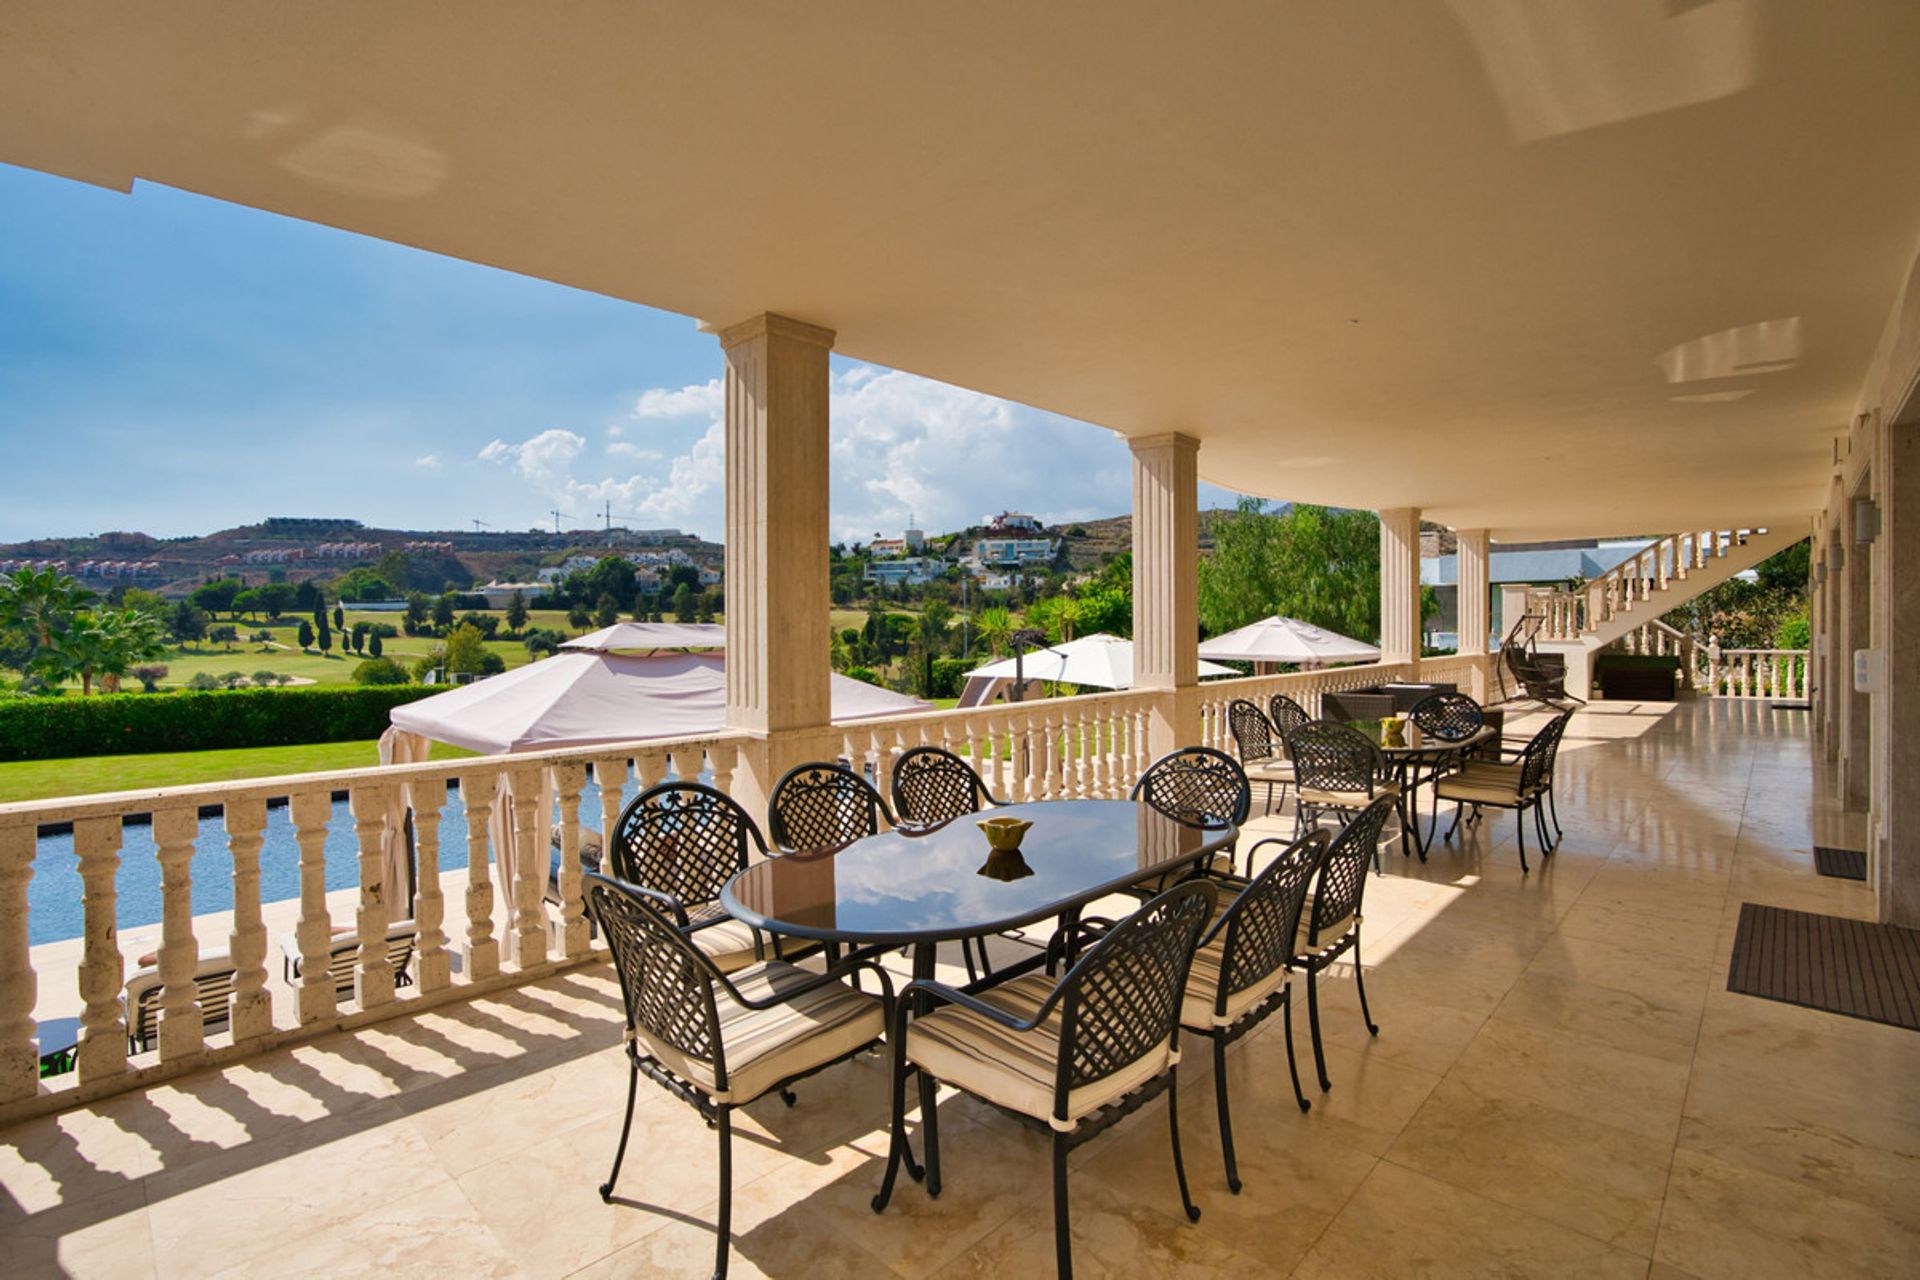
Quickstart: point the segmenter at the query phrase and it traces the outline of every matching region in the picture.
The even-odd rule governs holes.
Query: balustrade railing
[[[0,805],[0,1120],[90,1098],[345,1026],[355,1026],[550,974],[594,955],[581,893],[582,818],[596,805],[599,830],[613,830],[629,785],[644,788],[672,775],[730,790],[742,738],[720,736],[403,765]],[[936,745],[970,758],[1002,801],[1125,797],[1147,765],[1152,690],[1064,697],[834,726],[825,742],[887,792],[897,756],[914,745]],[[128,999],[130,961],[119,932],[122,850],[129,823],[146,821],[158,867],[158,1033],[154,1044],[129,1040],[141,1013]],[[1408,663],[1220,680],[1198,690],[1200,742],[1232,751],[1224,710],[1232,699],[1286,692],[1318,715],[1321,694],[1407,677]],[[80,935],[37,972],[29,915],[44,828],[72,829]],[[35,1023],[53,1006],[80,1012],[75,1073],[41,1081]],[[265,870],[278,876],[287,975],[271,974]],[[1478,657],[1427,660],[1422,674],[1470,688]],[[388,935],[411,926],[411,985],[397,986]],[[350,831],[351,879],[329,878],[328,836]],[[195,889],[230,892],[232,905],[212,918],[193,915]],[[233,975],[206,1003],[196,982],[210,964]],[[413,884],[410,923],[402,885],[386,883],[410,855]],[[269,809],[286,806],[267,868]],[[350,985],[334,969],[344,947],[352,953]],[[209,865],[226,885],[207,885]]]
[[[1700,651],[1704,666],[1699,676],[1701,688],[1710,696],[1741,699],[1791,701],[1805,701],[1809,695],[1809,651],[1772,649],[1720,649],[1710,645]]]

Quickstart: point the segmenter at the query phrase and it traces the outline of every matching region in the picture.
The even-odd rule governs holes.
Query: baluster
[[[465,968],[470,981],[491,978],[499,973],[499,943],[495,937],[492,917],[494,894],[489,872],[490,818],[498,787],[498,773],[470,773],[461,778],[460,787],[467,818],[468,880],[465,903],[468,921]]]
[[[194,807],[157,810],[151,818],[162,889],[162,938],[157,965],[163,985],[160,999],[159,1046],[163,1062],[197,1054],[204,1048],[204,1028],[194,979],[199,947],[193,931],[190,865],[198,832],[198,816]]]
[[[713,779],[712,786],[724,793],[730,794],[733,775],[737,766],[738,748],[733,742],[723,742],[711,745],[707,751],[708,766]]]
[[[387,952],[386,936],[389,924],[389,895],[401,893],[403,886],[386,884],[384,839],[390,786],[363,784],[350,788],[349,803],[355,826],[359,861],[359,892],[356,919],[357,950],[354,987],[355,999],[362,1010],[376,1008],[394,1000],[395,978]]]
[[[75,846],[83,888],[83,952],[78,985],[84,1002],[77,1065],[81,1085],[123,1072],[126,1068],[127,1026],[121,1001],[124,975],[116,928],[117,898],[116,882],[121,842],[121,823],[118,817],[79,819],[74,824]]]
[[[300,981],[295,1009],[301,1025],[332,1018],[336,1012],[335,987],[330,972],[331,923],[326,900],[325,849],[333,803],[327,790],[297,793],[290,797],[290,813],[298,846],[301,910],[296,929],[296,941],[300,956]]]
[[[236,1045],[258,1040],[272,1032],[271,998],[266,989],[267,934],[262,919],[260,897],[260,857],[267,814],[264,798],[225,802],[224,819],[232,861],[234,914],[228,952],[237,970],[229,1010],[230,1031]]]
[[[638,790],[642,793],[663,781],[667,770],[668,758],[665,752],[654,750],[638,752],[633,758],[633,771]]]
[[[450,983],[450,960],[444,928],[445,903],[440,871],[440,826],[447,788],[444,777],[413,778],[406,784],[407,802],[414,815],[415,874],[416,888],[413,910],[416,932],[416,968],[418,989],[423,995],[446,988]]]
[[[1092,719],[1092,794],[1099,798],[1107,798],[1112,794],[1111,761],[1107,753],[1112,737],[1112,707],[1103,705],[1095,713]]]
[[[615,875],[614,846],[617,839],[624,787],[628,771],[628,761],[620,757],[604,757],[593,760],[593,772],[599,790],[602,819],[602,848],[600,872],[607,875]],[[727,771],[730,780],[731,767]]]
[[[536,767],[513,769],[508,773],[513,853],[511,860],[511,922],[508,936],[512,962],[523,971],[546,960],[547,934],[543,897],[550,841],[542,808],[541,772]],[[675,764],[681,767],[681,777],[691,779],[676,752]]]
[[[561,901],[560,948],[565,957],[582,956],[590,946],[588,923],[585,919],[580,857],[580,803],[585,781],[585,765],[565,762],[552,767],[553,784],[557,793],[561,841],[557,890]]]
[[[1129,751],[1131,758],[1127,788],[1129,793],[1149,767],[1148,712],[1143,708],[1136,708],[1133,714],[1131,730],[1129,736]]]
[[[1036,740],[1035,726],[1036,714],[1032,709],[1024,710],[1020,718],[1020,760],[1019,771],[1021,775],[1023,797],[1030,802],[1042,799],[1044,794],[1041,772],[1045,766],[1041,743]]]
[[[33,1097],[38,1093],[39,1053],[34,1043],[38,985],[32,962],[28,917],[28,893],[36,852],[37,826],[28,825],[0,827],[0,1103],[10,1103]]]

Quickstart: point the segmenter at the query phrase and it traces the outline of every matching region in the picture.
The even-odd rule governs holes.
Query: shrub
[[[883,683],[878,675],[873,669],[862,666],[855,666],[848,669],[844,674],[849,678],[870,684],[884,687]]]
[[[959,696],[970,664],[953,657],[939,657],[932,660],[927,696],[931,698],[950,698]]]
[[[236,670],[223,673],[218,679],[219,683],[226,689],[235,689],[247,681],[247,676],[242,672]]]
[[[483,639],[490,640],[494,639],[500,627],[500,618],[493,615],[470,612],[463,615],[459,620],[461,625],[470,626],[479,632]]]
[[[254,672],[251,678],[254,685],[262,688],[277,687],[285,678],[280,673],[269,670],[262,670]]]
[[[188,682],[188,689],[202,691],[208,691],[220,688],[220,682],[209,673],[201,672],[195,674]]]
[[[353,682],[358,685],[403,685],[410,682],[409,673],[393,658],[373,657],[358,663],[351,675]]]
[[[139,681],[144,692],[151,693],[158,692],[158,682],[169,674],[169,667],[163,664],[143,664],[131,668],[129,674]]]
[[[386,730],[390,708],[435,692],[418,686],[309,686],[291,689],[184,692],[163,697],[123,694],[80,698],[0,700],[0,760],[54,759],[66,757],[290,745],[373,739]],[[203,672],[190,685],[200,690],[214,679]]]

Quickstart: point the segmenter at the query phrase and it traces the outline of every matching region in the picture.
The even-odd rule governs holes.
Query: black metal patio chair
[[[1258,842],[1249,852],[1249,858],[1265,845],[1284,846],[1283,850],[1216,915],[1196,950],[1181,1014],[1182,1029],[1209,1037],[1212,1043],[1219,1126],[1227,1181],[1233,1194],[1241,1191],[1233,1140],[1226,1066],[1226,1046],[1250,1032],[1277,1009],[1283,1012],[1288,1065],[1297,1103],[1303,1112],[1311,1108],[1299,1082],[1292,1032],[1291,968],[1308,888],[1328,849],[1328,833],[1317,829],[1289,845],[1275,837]]]
[[[1302,725],[1287,736],[1286,745],[1296,771],[1296,835],[1319,822],[1326,813],[1341,815],[1343,822],[1364,810],[1380,797],[1390,797],[1397,809],[1401,789],[1378,745],[1350,725],[1322,719]]]
[[[768,801],[769,830],[774,843],[783,853],[837,848],[859,838],[877,834],[882,824],[893,826],[893,818],[886,803],[870,783],[853,771],[831,762],[807,762],[790,769],[777,780]]]
[[[1366,873],[1369,856],[1375,856],[1388,816],[1394,811],[1394,796],[1379,796],[1366,806],[1334,836],[1321,863],[1300,922],[1294,967],[1306,973],[1310,1027],[1318,1080],[1323,1091],[1332,1088],[1326,1069],[1318,1005],[1317,976],[1350,950],[1362,1017],[1370,1035],[1378,1035],[1378,1027],[1372,1020],[1365,991],[1363,966],[1360,952],[1363,900],[1369,877]]]
[[[663,895],[595,873],[585,874],[587,905],[610,947],[623,992],[630,1073],[626,1113],[610,1173],[598,1190],[603,1201],[611,1201],[631,1132],[638,1078],[644,1075],[690,1105],[719,1133],[719,1190],[715,1278],[726,1276],[730,1254],[731,1112],[771,1092],[792,1107],[791,1083],[880,1044],[892,999],[890,976],[871,960],[851,960],[818,975],[775,959],[726,976],[683,933],[675,902]],[[851,990],[839,978],[857,969],[872,969],[885,993],[878,998]]]
[[[1454,818],[1444,837],[1449,842],[1460,827],[1463,813],[1471,807],[1477,818],[1479,809],[1489,807],[1513,810],[1516,817],[1516,843],[1523,873],[1529,871],[1525,846],[1525,816],[1531,811],[1544,856],[1550,856],[1555,846],[1543,818],[1544,807],[1551,804],[1549,782],[1558,744],[1573,713],[1570,709],[1557,715],[1509,759],[1497,763],[1478,761],[1465,763],[1460,771],[1445,778],[1436,785],[1436,798],[1452,801],[1456,806]]]
[[[746,868],[752,853],[767,854],[767,845],[756,822],[734,799],[713,787],[693,782],[666,782],[645,790],[625,806],[615,823],[613,838],[606,843],[605,871],[619,880],[669,897],[685,918],[689,939],[723,972],[732,972],[767,958],[766,940],[761,933],[728,914],[720,904],[720,893],[730,879]],[[807,947],[782,952],[780,939],[774,939],[774,956],[792,959]]]
[[[1282,693],[1275,693],[1268,700],[1268,716],[1276,735],[1283,743],[1286,736],[1301,725],[1309,722],[1312,718],[1300,703]]]
[[[934,826],[1004,803],[993,796],[982,779],[963,758],[942,748],[925,745],[906,750],[895,763],[891,785],[894,813],[903,824]],[[992,971],[984,939],[962,938],[961,949],[971,982]]]
[[[1180,1011],[1196,944],[1217,897],[1211,882],[1183,881],[1144,905],[1089,948],[1057,982],[1043,973],[1030,973],[971,994],[925,979],[908,984],[896,1005],[890,1040],[893,1047],[890,1161],[872,1208],[884,1212],[905,1154],[905,1083],[910,1070],[967,1092],[1052,1135],[1054,1226],[1058,1275],[1072,1277],[1072,1251],[1067,1174],[1068,1153],[1163,1091],[1167,1096],[1173,1161],[1184,1209],[1192,1222],[1201,1217],[1188,1188],[1180,1150],[1177,1075]],[[925,1146],[925,1184],[931,1197],[941,1190],[935,1091],[923,1088],[921,1128]],[[911,996],[938,1002],[938,1007],[910,1018]]]
[[[1224,752],[1197,746],[1178,749],[1153,762],[1134,785],[1130,797],[1177,821],[1194,824],[1242,826],[1246,821],[1251,807],[1251,789],[1247,775],[1238,762]],[[1229,872],[1234,868],[1235,850],[1231,844],[1225,850]]]
[[[1271,813],[1275,806],[1275,788],[1279,788],[1279,801],[1283,808],[1286,789],[1294,780],[1294,771],[1291,763],[1285,756],[1268,716],[1255,703],[1242,699],[1234,699],[1227,708],[1228,727],[1234,739],[1242,767],[1250,783],[1263,783],[1266,788],[1266,813]]]

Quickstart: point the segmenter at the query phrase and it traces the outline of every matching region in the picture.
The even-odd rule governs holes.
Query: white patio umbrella
[[[425,760],[432,740],[487,754],[535,751],[639,740],[694,737],[717,733],[724,727],[725,661],[723,654],[676,652],[636,655],[570,650],[514,670],[394,708],[380,746],[382,763]],[[833,722],[857,721],[934,710],[932,704],[836,674],[829,675]],[[537,856],[515,857],[509,786],[504,780],[489,823],[497,866],[544,878],[548,867],[544,848]],[[397,890],[412,883],[411,851],[398,835],[385,843],[386,883]],[[507,919],[511,919],[512,899],[509,874],[495,874]],[[552,814],[553,798],[542,769],[542,812]],[[396,919],[406,910],[404,893],[388,895]]]
[[[725,627],[719,624],[621,622],[567,641],[560,645],[560,649],[603,652],[639,651],[677,649],[723,649],[725,644]]]
[[[1046,647],[1029,650],[1020,659],[1009,658],[990,662],[969,673],[959,707],[969,707],[984,704],[1017,678],[1111,689],[1129,689],[1133,682],[1133,641],[1101,633]],[[1201,662],[1200,676],[1229,676],[1237,673],[1213,663]]]
[[[1344,662],[1377,662],[1382,654],[1378,647],[1295,619],[1281,616],[1271,616],[1203,642],[1198,646],[1201,657],[1214,659],[1310,665]]]

